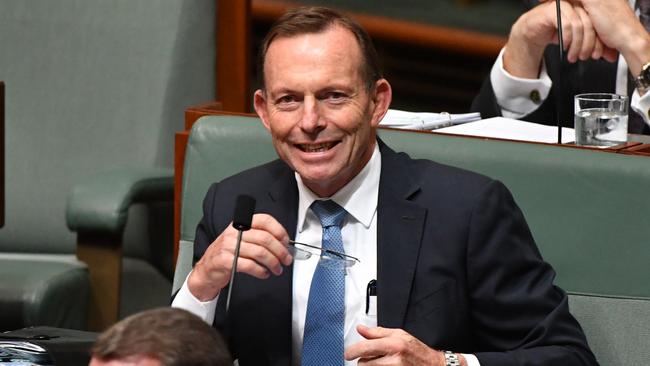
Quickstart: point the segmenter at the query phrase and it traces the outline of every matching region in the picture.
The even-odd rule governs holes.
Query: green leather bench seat
[[[650,256],[650,220],[647,211],[650,206],[650,158],[544,145],[391,130],[380,130],[380,137],[396,151],[407,151],[412,157],[425,158],[475,171],[503,181],[510,189],[525,215],[542,254],[555,268],[558,274],[557,283],[567,290],[584,293],[597,293],[620,296],[635,296],[650,297],[650,267],[648,263]],[[276,158],[268,133],[256,118],[211,116],[202,118],[194,127],[189,142],[184,175],[192,177],[183,184],[183,209],[181,223],[181,239],[192,242],[195,228],[201,216],[201,202],[210,184],[242,170]]]
[[[21,328],[26,324],[37,324],[54,326],[62,325],[69,328],[80,329],[85,325],[85,315],[87,311],[90,287],[86,266],[80,262],[72,255],[27,255],[20,253],[4,253],[0,258],[0,307],[2,313],[4,331]]]
[[[110,248],[120,256],[103,256],[92,264],[87,255],[68,267],[90,277],[91,295],[73,306],[66,317],[74,308],[77,319],[54,324],[34,317],[24,318],[4,307],[13,295],[5,293],[6,277],[0,277],[0,331],[39,325],[97,330],[137,311],[168,304],[173,272],[173,134],[183,128],[183,111],[188,107],[214,98],[215,80],[215,14],[217,3],[213,0],[176,0],[110,1],[60,0],[56,1],[23,0],[0,2],[0,77],[5,83],[6,140],[5,169],[5,225],[0,230],[0,259],[8,264],[12,253],[38,256],[42,254],[76,256],[82,240],[89,247],[91,241],[103,249]],[[61,304],[71,303],[70,289],[77,284],[79,297],[88,290],[85,282],[54,283],[59,272],[49,267],[26,265],[22,262],[13,267],[16,272],[14,292],[25,288],[25,298],[35,304],[33,288],[39,272],[43,283],[51,286],[47,294],[61,288]],[[139,184],[150,171],[160,184],[149,191],[125,185],[130,181]],[[43,302],[41,314],[50,311],[51,306]],[[102,275],[116,280],[102,282]],[[105,185],[93,184],[101,179]]]
[[[633,366],[646,363],[650,356],[650,244],[650,219],[647,212],[650,207],[650,158],[558,146],[490,140],[398,130],[380,130],[380,137],[396,151],[404,151],[417,158],[425,158],[475,171],[503,181],[510,189],[525,215],[537,243],[545,259],[553,265],[557,273],[556,283],[569,292],[571,311],[581,322],[590,343],[602,365]],[[210,184],[243,170],[276,158],[269,135],[258,119],[253,117],[207,116],[198,120],[193,127],[187,147],[183,179],[180,252],[174,280],[174,290],[180,286],[191,267],[191,255],[195,229],[202,215],[202,201]]]

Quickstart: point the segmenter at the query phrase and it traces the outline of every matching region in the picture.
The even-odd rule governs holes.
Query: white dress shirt
[[[309,208],[313,201],[318,199],[331,199],[345,209],[349,215],[343,220],[341,231],[345,253],[361,260],[347,269],[345,284],[345,309],[344,344],[346,348],[363,339],[356,330],[356,325],[361,324],[371,327],[377,326],[376,302],[371,302],[372,306],[366,314],[366,291],[368,283],[377,277],[377,207],[380,175],[381,171],[381,155],[376,143],[371,159],[356,177],[331,197],[327,198],[320,198],[305,186],[298,174],[296,176],[299,197],[296,236],[295,241],[321,247],[322,227],[319,219]],[[305,320],[311,282],[319,257],[314,256],[305,260],[295,260],[293,271],[292,335],[293,365],[300,365]],[[186,280],[173,302],[171,306],[185,309],[197,315],[209,324],[213,323],[218,297],[208,302],[202,302],[195,298],[188,289]],[[480,366],[475,355],[465,355],[469,366]],[[346,361],[346,366],[356,365],[357,361]]]
[[[503,48],[491,70],[490,77],[497,104],[501,107],[502,116],[515,119],[519,119],[535,111],[548,96],[552,83],[543,60],[539,79],[527,79],[514,76],[507,72],[503,66]],[[630,100],[630,107],[643,117],[644,121],[650,125],[650,117],[648,113],[650,106],[650,91],[641,96],[635,88]],[[627,64],[624,58],[619,53],[615,93],[621,95],[627,95],[627,79],[628,75]],[[537,90],[542,101],[535,103],[530,97],[531,90]]]

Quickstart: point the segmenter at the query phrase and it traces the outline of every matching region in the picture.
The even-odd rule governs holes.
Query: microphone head
[[[233,227],[241,231],[245,231],[250,229],[251,225],[252,218],[255,208],[256,201],[253,197],[246,195],[239,195],[236,200],[233,218]]]

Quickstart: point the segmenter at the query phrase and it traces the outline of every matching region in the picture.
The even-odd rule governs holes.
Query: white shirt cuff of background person
[[[539,106],[548,96],[552,82],[546,70],[545,63],[542,61],[542,69],[540,73],[539,79],[526,79],[513,76],[506,71],[503,67],[503,58],[504,47],[501,51],[491,71],[490,77],[497,103],[501,108],[502,116],[509,118],[518,119],[526,115],[535,111]],[[650,92],[647,92],[642,96],[635,90],[630,100],[630,107],[638,113],[643,116],[645,122],[650,126]],[[619,55],[616,92],[618,94],[627,94],[627,65],[623,57]],[[539,104],[537,104],[529,97],[533,90],[539,91]]]
[[[189,290],[187,284],[188,276],[172,302],[172,307],[179,308],[186,310],[201,318],[210,325],[213,324],[215,315],[216,307],[219,296],[217,296],[212,300],[204,302],[197,299]]]
[[[501,108],[503,117],[518,119],[536,110],[548,96],[552,85],[552,81],[548,75],[544,62],[542,62],[542,69],[538,79],[529,79],[517,77],[512,75],[505,70],[503,66],[503,59],[504,47],[501,51],[495,63],[492,68],[490,76],[493,89],[497,103]],[[530,95],[535,91],[539,94],[539,98],[536,103]]]
[[[219,296],[216,297],[212,300],[205,302],[198,300],[189,290],[187,286],[187,277],[181,288],[176,295],[172,303],[172,307],[179,308],[186,310],[201,318],[207,323],[211,325],[214,321],[216,307]],[[476,356],[472,354],[463,354],[469,366],[481,366]]]

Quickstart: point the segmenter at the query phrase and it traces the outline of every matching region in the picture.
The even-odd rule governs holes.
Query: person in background
[[[173,305],[188,309],[222,331],[239,366],[425,365],[429,366],[474,365],[540,365],[589,366],[597,364],[577,321],[569,314],[567,294],[553,285],[554,271],[541,257],[522,214],[504,184],[478,174],[397,153],[377,138],[377,127],[390,105],[393,91],[378,66],[377,55],[367,33],[354,21],[328,8],[310,7],[290,10],[269,31],[261,49],[262,88],[254,93],[254,107],[270,134],[279,159],[234,175],[210,187],[204,200],[203,217],[197,228],[194,246],[195,266],[173,301]],[[257,200],[251,228],[243,233],[239,261],[228,310],[225,305],[238,232],[231,224],[236,198],[244,193]]]
[[[90,366],[231,366],[232,362],[227,350],[226,344],[216,330],[191,313],[181,309],[171,308],[159,308],[141,312],[130,316],[120,321],[101,334],[93,346]]]
[[[650,1],[646,0],[561,0],[561,6],[565,62],[560,63],[559,58],[556,6],[555,1],[543,1],[521,16],[513,25],[507,42],[497,59],[489,76],[472,104],[471,110],[480,112],[483,118],[501,116],[551,125],[557,124],[557,93],[562,90],[560,122],[565,127],[573,127],[573,96],[582,93],[602,92],[629,95],[631,104],[628,133],[650,134],[650,95],[647,91],[650,86]],[[556,83],[562,67],[562,85]]]

